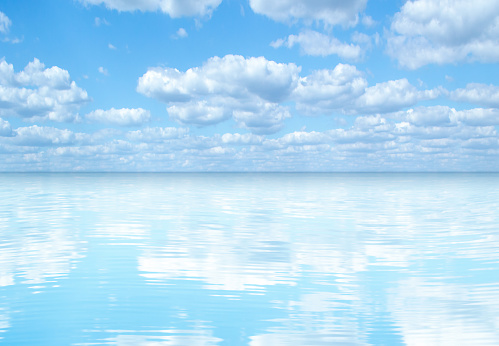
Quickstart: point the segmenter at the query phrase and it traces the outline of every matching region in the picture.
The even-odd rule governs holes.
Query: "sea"
[[[0,344],[13,345],[319,345],[499,345],[499,174],[491,173],[1,173],[0,178]]]

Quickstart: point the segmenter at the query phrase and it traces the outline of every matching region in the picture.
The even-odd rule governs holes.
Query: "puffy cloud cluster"
[[[45,69],[45,65],[35,58],[21,72],[15,73],[13,65],[7,63],[4,59],[0,60],[0,116],[4,117],[15,116],[30,120],[74,121],[78,119],[76,112],[81,106],[90,100],[86,91],[80,88],[71,79],[67,71],[56,66]]]
[[[155,98],[169,104],[168,112],[172,118],[183,124],[205,125],[217,123],[227,119],[233,117],[240,127],[249,129],[256,133],[271,133],[280,129],[283,125],[283,120],[290,116],[288,109],[278,103],[287,99],[298,83],[300,68],[293,64],[282,64],[267,60],[263,57],[246,59],[240,56],[228,55],[222,58],[216,57],[210,59],[201,67],[191,68],[184,73],[172,68],[162,69],[158,68],[150,70],[139,79],[137,91],[149,97]]]
[[[175,18],[186,16],[209,16],[220,4],[223,0],[79,0],[85,4],[96,5],[104,4],[107,8],[122,11],[161,11],[169,15],[170,17]]]
[[[400,65],[411,69],[415,69],[427,64],[435,63],[441,64],[464,61],[499,62],[499,3],[495,1],[479,0],[471,2],[466,0],[413,0],[405,3],[401,9],[394,17],[391,27],[391,35],[388,39],[388,53],[399,61]]]
[[[335,25],[340,24],[346,26],[355,25],[358,20],[358,14],[365,9],[367,0],[352,0],[348,1],[338,0],[327,1],[319,0],[250,0],[250,6],[255,13],[264,15],[274,20],[284,22],[290,22],[298,20],[303,20],[306,22],[322,22],[327,25]]]
[[[416,89],[406,78],[403,79],[395,80],[379,83],[366,89],[364,94],[359,97],[355,104],[355,108],[358,112],[373,113],[378,112],[382,113],[396,110],[413,105],[422,100],[428,100],[437,98],[441,93],[440,89],[425,90],[421,91]]]
[[[118,109],[112,108],[108,110],[102,110],[100,109],[93,111],[85,116],[86,119],[90,121],[95,122],[111,124],[121,126],[134,126],[143,124],[150,121],[150,112],[141,108],[133,109],[126,108]]]
[[[339,64],[332,70],[318,70],[305,77],[300,76],[301,68],[291,63],[287,64],[277,63],[261,57],[245,58],[241,56],[228,55],[222,58],[216,57],[210,59],[202,66],[189,69],[185,72],[170,68],[152,68],[139,79],[137,91],[145,95],[167,103],[170,117],[182,124],[192,124],[200,126],[218,123],[232,117],[239,126],[258,134],[274,133],[281,129],[286,118],[290,117],[289,102],[295,103],[297,110],[309,115],[338,113],[357,114],[361,112],[390,112],[414,105],[419,101],[436,98],[440,94],[439,90],[418,90],[405,79],[390,81],[369,87],[361,72],[351,65]]]

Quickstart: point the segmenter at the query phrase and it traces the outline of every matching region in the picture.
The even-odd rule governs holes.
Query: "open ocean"
[[[399,174],[219,173],[113,174],[18,173],[0,175],[0,344],[11,345],[414,345],[499,345],[499,174]]]

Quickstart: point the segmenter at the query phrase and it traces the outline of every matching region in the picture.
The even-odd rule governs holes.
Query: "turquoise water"
[[[499,345],[499,174],[211,174],[0,174],[0,344],[13,345],[415,345]]]

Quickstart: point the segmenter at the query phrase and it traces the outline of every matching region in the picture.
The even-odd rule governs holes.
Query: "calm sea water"
[[[499,345],[499,174],[0,174],[0,343],[10,345],[330,345]]]

